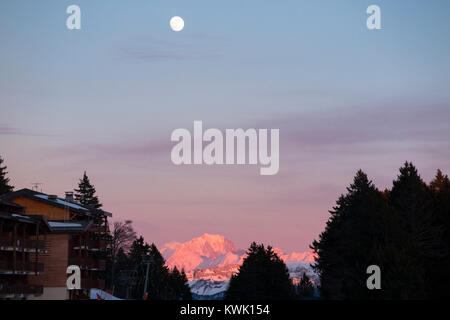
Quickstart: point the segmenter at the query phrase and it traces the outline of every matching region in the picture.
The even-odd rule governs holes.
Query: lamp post
[[[151,253],[146,253],[146,255],[144,255],[142,260],[145,265],[146,263],[146,271],[145,282],[143,292],[143,298],[145,301],[146,297],[146,293],[148,282],[149,265],[150,265],[153,259],[153,257],[149,254]]]

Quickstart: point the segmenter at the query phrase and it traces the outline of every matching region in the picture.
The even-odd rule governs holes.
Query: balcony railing
[[[90,239],[86,240],[84,239],[80,241],[79,237],[71,240],[71,245],[72,249],[79,250],[80,248],[82,249],[86,249],[92,251],[94,251],[105,250],[106,246],[106,241],[101,239],[96,240]]]
[[[36,248],[41,251],[43,251],[46,249],[47,241],[43,240],[29,239],[16,239],[15,243],[14,240],[8,237],[0,237],[0,250],[5,250],[10,251],[14,249],[14,243],[15,245],[16,251],[21,251],[23,247],[24,248],[26,252],[35,252]]]
[[[42,263],[28,262],[23,263],[22,261],[17,261],[15,265],[13,261],[0,261],[0,274],[28,274],[37,272],[41,274],[44,270],[44,264]]]
[[[43,286],[41,285],[12,285],[14,286],[0,287],[0,296],[21,295],[30,295],[28,294],[41,295],[43,292]]]
[[[106,263],[105,260],[101,259],[94,259],[91,257],[86,258],[80,257],[72,257],[74,258],[69,258],[69,265],[75,265],[79,266],[81,270],[97,270],[104,271],[106,267]]]

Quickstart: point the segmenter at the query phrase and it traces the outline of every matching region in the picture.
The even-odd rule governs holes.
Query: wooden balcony
[[[16,239],[16,241],[8,237],[1,236],[0,239],[0,250],[5,251],[19,251],[30,252],[36,252],[36,248],[40,252],[45,252],[47,245],[47,241],[43,240],[27,239]]]
[[[81,270],[93,270],[104,271],[106,267],[106,264],[105,260],[101,259],[95,259],[92,257],[86,257],[88,258],[82,257],[72,257],[70,258],[69,259],[69,265],[75,265],[79,266]]]
[[[22,261],[16,261],[16,264],[12,261],[0,261],[0,274],[16,274],[21,275],[34,274],[38,274],[43,272],[44,270],[44,264],[42,263],[28,262],[23,263]]]
[[[91,239],[86,239],[74,238],[73,240],[72,238],[70,245],[73,250],[79,250],[98,251],[102,251],[106,250],[106,241],[102,239],[95,240]]]

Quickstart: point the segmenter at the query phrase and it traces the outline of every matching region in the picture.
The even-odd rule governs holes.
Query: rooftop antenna
[[[35,191],[39,192],[38,190],[40,187],[40,192],[42,192],[42,187],[43,183],[37,182],[33,182],[35,183],[31,183],[32,187],[32,190]]]

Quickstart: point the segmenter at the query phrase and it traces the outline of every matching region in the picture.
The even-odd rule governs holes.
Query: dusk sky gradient
[[[403,162],[412,160],[427,183],[438,168],[450,173],[450,7],[449,0],[415,1],[342,0],[300,1],[123,1],[73,0],[68,1],[0,1],[0,154],[5,160],[12,183],[16,188],[31,188],[31,182],[43,182],[43,192],[61,195],[75,187],[86,169],[105,209],[113,213],[114,220],[132,219],[139,234],[160,246],[169,240],[185,241],[207,232],[222,234],[244,249],[253,240],[288,250],[304,251],[324,228],[330,210],[361,167],[380,190],[389,187]],[[192,132],[194,120],[202,120],[204,128],[280,128],[280,172],[274,176],[259,176],[259,166],[174,166],[170,159],[172,130],[185,127]],[[366,8],[372,4],[380,5],[382,12],[382,30],[369,31],[366,27]],[[80,5],[82,14],[81,31],[66,29],[66,7],[72,4]],[[169,26],[170,17],[178,15],[185,20],[185,29],[174,33]]]

